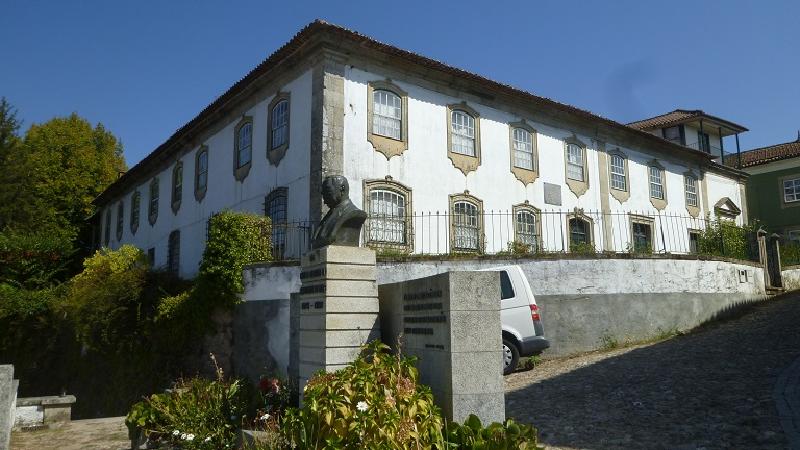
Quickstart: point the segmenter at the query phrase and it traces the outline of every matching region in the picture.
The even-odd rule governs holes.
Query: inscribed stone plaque
[[[557,184],[548,183],[544,182],[544,200],[546,204],[561,206],[562,205],[561,194],[561,186]]]
[[[499,273],[490,271],[474,272],[447,272],[446,273],[419,279],[379,286],[381,332],[383,341],[397,350],[399,344],[402,354],[416,356],[421,382],[431,387],[435,401],[449,419],[461,422],[473,413],[486,422],[503,421],[505,416],[502,368]]]

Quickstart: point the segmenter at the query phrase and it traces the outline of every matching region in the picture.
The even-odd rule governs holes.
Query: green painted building
[[[747,210],[750,221],[757,220],[763,223],[765,229],[782,235],[785,242],[793,241],[800,244],[800,134],[796,141],[755,149],[741,153],[741,161],[733,155],[725,162],[730,165],[737,166],[750,175],[746,186]]]

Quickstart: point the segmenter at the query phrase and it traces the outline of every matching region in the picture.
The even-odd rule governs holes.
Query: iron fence
[[[676,254],[708,253],[742,259],[758,260],[758,249],[754,232],[746,233],[741,228],[724,229],[702,217],[655,211],[602,212],[576,209],[568,211],[538,211],[531,207],[502,211],[487,211],[425,212],[406,216],[370,215],[362,230],[361,242],[384,255],[491,254],[531,255],[553,253],[589,253]],[[309,249],[317,223],[308,221],[275,224],[273,235],[275,259],[297,259]]]

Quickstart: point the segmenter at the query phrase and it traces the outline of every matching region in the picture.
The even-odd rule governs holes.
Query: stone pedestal
[[[330,245],[307,253],[301,260],[301,288],[299,293],[292,296],[292,301],[299,305],[297,333],[297,368],[300,391],[311,376],[320,369],[331,372],[344,367],[358,356],[361,346],[370,341],[380,337],[376,277],[375,252],[366,248]]]
[[[380,286],[380,317],[383,340],[395,349],[400,348],[404,355],[416,356],[421,383],[430,386],[436,402],[450,421],[463,422],[471,413],[476,415],[485,423],[505,421],[504,384],[502,373],[502,331],[500,311],[500,277],[498,272],[490,271],[470,272],[464,271],[445,273],[428,277]]]

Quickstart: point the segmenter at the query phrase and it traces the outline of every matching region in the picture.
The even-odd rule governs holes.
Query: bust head
[[[322,184],[322,194],[324,202],[331,209],[336,207],[344,200],[349,198],[349,185],[347,180],[344,176],[338,175],[333,175],[325,178]]]

